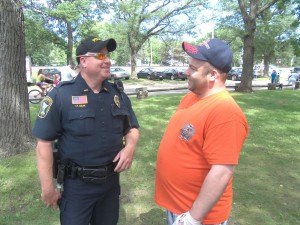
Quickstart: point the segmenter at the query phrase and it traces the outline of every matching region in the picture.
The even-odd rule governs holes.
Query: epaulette
[[[63,86],[73,84],[75,81],[75,79],[73,79],[69,81],[64,81],[59,83],[57,86],[57,88],[59,88]]]
[[[114,81],[114,87],[120,92],[124,92],[124,86],[121,80],[119,79],[118,79]]]

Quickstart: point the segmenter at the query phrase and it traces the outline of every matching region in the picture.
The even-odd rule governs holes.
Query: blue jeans
[[[169,225],[171,225],[175,222],[176,218],[180,215],[171,212],[167,210],[166,212],[167,218],[167,224]],[[224,222],[217,224],[213,224],[216,225],[227,225],[227,221],[224,221]],[[201,224],[204,225],[206,224]]]

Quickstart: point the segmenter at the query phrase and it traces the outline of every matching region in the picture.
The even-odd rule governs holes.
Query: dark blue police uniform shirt
[[[58,139],[59,152],[61,159],[69,159],[82,166],[96,166],[109,164],[122,148],[123,142],[123,136],[132,128],[138,128],[139,124],[132,108],[131,103],[127,95],[121,92],[111,83],[104,81],[101,88],[100,93],[95,94],[88,86],[80,74],[74,80],[66,82],[62,82],[58,87],[53,89],[49,94],[41,103],[37,119],[33,131],[33,135],[39,139],[50,141]]]

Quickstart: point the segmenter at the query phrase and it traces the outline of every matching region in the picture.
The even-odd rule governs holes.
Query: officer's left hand
[[[114,171],[117,172],[121,172],[130,168],[132,163],[134,152],[134,148],[131,148],[127,146],[125,146],[116,156],[113,161],[113,162],[117,162],[117,164]]]

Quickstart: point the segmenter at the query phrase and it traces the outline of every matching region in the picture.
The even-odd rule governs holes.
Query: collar
[[[107,92],[112,92],[110,90],[110,86],[108,80],[104,80],[102,84],[102,86],[100,92],[104,91]]]
[[[86,81],[82,78],[81,74],[79,73],[77,77],[76,76],[75,81],[78,85],[80,89],[82,94],[89,94],[87,93],[92,92],[91,88],[87,85]],[[110,86],[108,81],[106,79],[102,84],[100,91],[101,92],[110,92]]]

